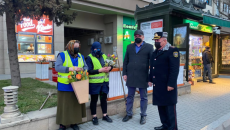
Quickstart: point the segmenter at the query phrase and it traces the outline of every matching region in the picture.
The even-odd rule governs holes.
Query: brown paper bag
[[[79,104],[87,103],[89,100],[89,80],[85,80],[81,81],[73,82],[71,84],[73,88],[75,94],[78,100]]]

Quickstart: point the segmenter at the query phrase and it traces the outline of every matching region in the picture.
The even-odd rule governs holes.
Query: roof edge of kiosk
[[[182,14],[190,15],[190,16],[195,18],[199,20],[202,20],[202,13],[205,13],[201,10],[203,9],[198,9],[194,8],[193,4],[191,3],[187,3],[187,1],[185,0],[165,0],[164,2],[156,4],[152,3],[142,8],[141,8],[137,5],[136,4],[136,9],[134,14],[135,16],[135,21],[152,17],[154,17],[166,14],[171,14],[174,12]]]

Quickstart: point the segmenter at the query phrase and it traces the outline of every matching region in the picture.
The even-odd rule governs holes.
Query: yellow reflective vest
[[[100,74],[90,75],[89,76],[89,83],[98,83],[109,82],[109,74],[107,73],[98,73]],[[92,69],[97,70],[98,70],[102,68],[100,61],[94,56],[91,54],[89,54],[90,59],[91,58],[94,68]],[[105,61],[107,57],[104,53],[102,56],[104,60]]]
[[[69,84],[69,80],[68,77],[71,73],[72,72],[66,73],[62,73],[58,72],[58,82],[61,83],[65,84]],[[73,65],[70,57],[68,52],[66,51],[64,51],[65,56],[65,60],[63,64],[63,66],[68,67],[73,67]],[[78,54],[80,58],[78,58],[78,66],[79,68],[83,68],[84,64],[82,57],[80,53],[78,53]]]

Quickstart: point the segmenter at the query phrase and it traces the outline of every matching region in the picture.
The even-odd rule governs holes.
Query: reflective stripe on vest
[[[66,73],[62,73],[58,72],[58,82],[65,84],[69,84],[69,80],[68,77],[71,73],[72,72]],[[73,67],[73,65],[70,57],[68,52],[66,51],[64,51],[65,57],[65,63],[64,61],[63,66],[68,67]],[[79,58],[78,59],[78,66],[79,68],[83,68],[84,64],[82,57],[80,53],[77,54],[81,57]]]
[[[105,73],[98,73],[100,74],[90,75],[89,76],[89,83],[102,83],[106,81],[108,82],[108,81],[107,77],[105,80]],[[98,70],[102,68],[100,61],[95,57],[91,54],[88,56],[91,58],[94,68],[92,69],[97,70]],[[104,53],[102,56],[105,61],[107,57]]]

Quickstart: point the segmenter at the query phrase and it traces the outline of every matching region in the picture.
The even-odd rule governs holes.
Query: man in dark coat
[[[139,88],[141,101],[140,100],[141,116],[140,124],[145,124],[146,122],[146,118],[147,114],[146,113],[148,101],[147,94],[148,81],[149,63],[150,57],[153,51],[153,46],[150,44],[144,42],[144,35],[143,31],[139,30],[138,30],[134,32],[135,39],[135,43],[133,44],[128,45],[123,65],[123,77],[126,82],[126,86],[128,87],[128,93],[126,110],[127,114],[123,119],[123,122],[127,122],[128,120],[132,118],[132,112],[134,99],[136,88]]]
[[[156,130],[177,130],[176,103],[177,105],[177,79],[179,72],[180,62],[180,58],[179,51],[176,47],[172,47],[170,43],[167,42],[167,32],[157,32],[154,37],[156,50],[153,52],[150,61],[150,69],[149,82],[149,86],[153,86],[153,105],[157,105],[162,126],[153,128]]]
[[[203,82],[207,82],[206,79],[206,74],[208,71],[209,83],[215,84],[215,82],[213,82],[212,77],[212,68],[211,64],[214,63],[210,48],[210,47],[207,46],[202,54],[203,65],[204,67],[203,78]]]

